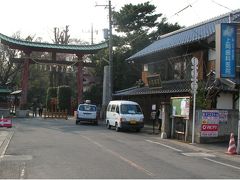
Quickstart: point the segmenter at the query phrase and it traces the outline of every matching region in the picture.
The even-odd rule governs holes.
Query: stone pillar
[[[83,64],[81,60],[82,60],[82,56],[78,55],[78,60],[79,62],[77,64],[77,75],[76,73],[77,79],[77,100],[78,104],[81,103],[82,103],[83,99]]]
[[[109,91],[108,85],[109,87],[109,66],[104,66],[104,71],[103,86],[103,94],[102,101],[102,105],[106,105],[108,104],[110,99],[108,89]]]
[[[105,115],[107,106],[110,100],[109,87],[108,88],[109,84],[109,66],[104,66],[104,71],[103,86],[102,104],[101,112],[100,113],[100,117],[101,119],[105,119]]]
[[[21,87],[22,93],[21,91],[20,106],[21,109],[25,109],[27,107],[25,107],[27,103],[27,99],[28,87],[29,71],[29,65],[30,57],[30,53],[26,53],[27,56],[26,57],[24,61],[24,65],[22,73]]]
[[[170,120],[171,120],[169,115],[170,113],[170,104],[166,102],[162,102],[161,104],[162,112],[162,121],[161,134],[161,138],[164,139],[168,137],[170,137]]]

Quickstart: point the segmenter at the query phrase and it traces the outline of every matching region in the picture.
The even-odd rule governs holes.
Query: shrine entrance
[[[17,63],[22,63],[23,65],[22,75],[21,82],[21,88],[20,107],[26,106],[27,102],[28,89],[29,73],[29,66],[32,64],[36,64],[48,66],[52,68],[51,71],[61,71],[63,67],[68,66],[75,66],[77,70],[76,72],[77,82],[77,102],[79,103],[83,101],[83,68],[88,67],[92,65],[91,63],[87,63],[83,61],[83,55],[94,54],[103,49],[108,47],[107,41],[99,44],[87,45],[76,45],[54,44],[46,43],[32,42],[21,40],[15,39],[4,35],[0,33],[0,39],[1,43],[8,46],[9,48],[21,50],[25,56],[20,58],[15,58],[11,59],[12,62]],[[71,61],[61,60],[57,59],[57,53],[63,53],[76,55],[77,59]],[[51,58],[47,59],[37,58],[37,59],[32,57],[32,52],[47,52],[51,54]]]

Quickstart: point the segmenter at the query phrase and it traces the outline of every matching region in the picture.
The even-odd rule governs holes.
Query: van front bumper
[[[83,118],[78,118],[77,117],[76,122],[97,122],[97,121],[96,117],[95,119]]]
[[[120,128],[125,129],[140,129],[144,127],[144,123],[142,122],[136,122],[132,123],[127,121],[128,122],[121,122]]]

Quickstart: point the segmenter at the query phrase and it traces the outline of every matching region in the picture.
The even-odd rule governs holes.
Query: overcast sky
[[[71,38],[76,38],[91,42],[91,25],[93,25],[94,35],[93,43],[97,43],[103,40],[102,28],[108,28],[108,9],[101,6],[94,6],[97,5],[107,5],[109,0],[0,0],[0,33],[4,34],[11,37],[15,32],[20,31],[22,36],[33,35],[37,37],[42,37],[44,41],[52,42],[50,41],[53,36],[53,27],[59,27],[61,28],[68,24],[69,26]],[[163,13],[162,17],[166,17],[171,24],[176,22],[183,26],[189,26],[197,23],[240,8],[240,0],[149,0],[151,4],[154,4],[157,8],[157,13]],[[146,2],[146,0],[111,0],[112,4],[117,12],[124,4],[130,3],[135,4]]]

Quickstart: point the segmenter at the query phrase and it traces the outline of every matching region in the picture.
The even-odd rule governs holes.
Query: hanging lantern
[[[52,70],[52,66],[50,64],[49,69],[51,73]]]

